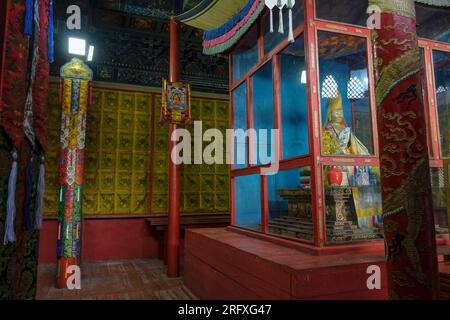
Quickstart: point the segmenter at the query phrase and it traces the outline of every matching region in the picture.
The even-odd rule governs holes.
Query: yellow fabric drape
[[[204,30],[208,30],[216,28],[224,24],[233,16],[241,10],[246,4],[248,0],[215,0],[217,1],[212,1],[210,5],[203,10],[195,14],[195,8],[191,10],[193,13],[193,15],[189,17],[189,11],[181,16],[185,17],[188,16],[188,18],[181,19],[180,21],[190,26],[200,29]]]

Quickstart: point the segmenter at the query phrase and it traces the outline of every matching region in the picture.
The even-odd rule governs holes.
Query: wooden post
[[[180,230],[179,226],[180,206],[180,166],[174,163],[170,153],[175,149],[177,143],[174,135],[177,129],[177,124],[169,124],[169,184],[168,207],[168,232],[167,255],[167,273],[168,277],[179,277],[179,236]],[[172,15],[170,22],[170,62],[169,81],[172,82],[180,81],[180,68],[179,45],[178,25],[173,16]]]
[[[415,8],[413,0],[370,0],[369,4],[378,6],[381,10],[381,22],[380,29],[372,31],[375,49],[376,93],[383,201],[384,230],[385,234],[389,295],[390,299],[437,299],[439,294],[435,229],[434,222],[424,106],[421,93],[420,58],[416,28]]]

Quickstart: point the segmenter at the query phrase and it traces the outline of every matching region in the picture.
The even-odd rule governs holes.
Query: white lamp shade
[[[86,40],[78,38],[69,37],[68,42],[68,48],[69,54],[84,56],[86,55]]]

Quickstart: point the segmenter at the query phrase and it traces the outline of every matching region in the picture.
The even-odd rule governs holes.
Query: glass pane
[[[438,51],[433,51],[433,60],[435,74],[436,96],[440,134],[440,138],[442,154],[442,157],[446,158],[450,158],[450,129],[449,125],[450,121],[450,53]]]
[[[426,107],[429,107],[426,101],[428,101],[427,77],[427,73],[425,71],[425,62],[426,64],[425,57],[425,52],[424,48],[419,48],[420,55],[421,71],[421,85],[423,98]],[[434,157],[433,152],[433,148],[432,135],[428,128],[429,128],[431,120],[429,116],[426,120],[427,124],[427,139],[428,143],[427,144],[429,157],[432,158]]]
[[[281,53],[281,111],[282,145],[283,159],[286,159],[309,154],[308,125],[307,100],[306,72],[305,61],[304,39],[303,35]]]
[[[246,84],[245,82],[233,91],[233,105],[234,123],[234,127],[235,133],[238,133],[239,129],[246,131],[247,129],[247,119]],[[234,168],[238,169],[241,168],[245,168],[247,165],[247,138],[242,132],[239,134],[235,134],[234,147]]]
[[[233,81],[239,80],[250,68],[257,64],[258,60],[258,38],[257,25],[255,24],[241,40],[234,50],[232,54],[233,70]]]
[[[235,214],[235,222],[237,226],[260,231],[261,229],[261,207],[260,184],[260,175],[250,175],[248,176],[241,176],[234,178],[234,192]]]
[[[289,32],[289,10],[285,9],[283,11],[283,19],[284,33],[278,32],[279,28],[279,11],[276,7],[273,10],[273,24],[274,32],[270,32],[270,15],[269,11],[262,19],[263,20],[264,40],[264,51],[266,54],[268,53],[284,40],[288,38]],[[304,20],[304,9],[302,1],[297,1],[292,11],[293,17],[293,32]]]
[[[436,233],[439,234],[448,234],[448,221],[447,202],[448,202],[445,185],[444,168],[431,168],[431,183],[433,195],[434,221],[435,219]]]
[[[291,170],[281,171],[277,175],[268,176],[269,217],[269,232],[287,237],[292,237],[309,241],[313,240],[312,210],[311,203],[310,174],[310,167],[304,167]]]
[[[340,242],[378,239],[383,237],[382,222],[382,206],[380,182],[380,171],[378,167],[329,166],[324,166],[324,179],[326,211],[326,227],[327,241],[331,243]]]
[[[366,39],[364,38],[324,31],[318,31],[319,49],[319,73],[321,104],[322,126],[322,154],[327,155],[342,155],[365,156],[373,154],[372,126],[369,87]]]
[[[450,43],[450,8],[428,6],[423,4],[416,4],[417,26],[417,32],[419,37]]]
[[[368,1],[366,0],[316,0],[316,17],[319,19],[338,22],[356,25],[367,26],[368,13],[367,15]]]
[[[255,156],[257,160],[257,164],[267,164],[271,162],[272,149],[272,130],[274,127],[273,91],[272,76],[272,63],[268,61],[262,68],[257,71],[253,77],[253,127],[256,131],[255,144],[254,148]],[[259,130],[265,130],[264,132]]]

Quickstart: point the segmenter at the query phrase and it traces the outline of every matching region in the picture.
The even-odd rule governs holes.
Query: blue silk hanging
[[[48,57],[49,63],[53,63],[54,61],[54,29],[53,8],[53,0],[50,0],[49,7],[48,28]]]
[[[33,33],[33,14],[34,8],[33,4],[34,0],[26,0],[25,8],[26,10],[25,15],[25,19],[24,34],[28,36],[31,36]]]
[[[33,230],[33,220],[31,207],[32,203],[33,181],[33,173],[34,161],[33,156],[31,156],[29,161],[27,170],[26,187],[26,191],[24,205],[24,213],[25,227],[26,231],[30,231]]]

